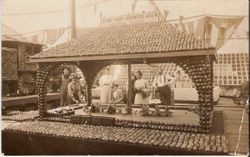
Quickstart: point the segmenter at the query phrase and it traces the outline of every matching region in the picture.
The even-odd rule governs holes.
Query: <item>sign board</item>
[[[160,13],[157,11],[151,11],[149,12],[144,12],[135,14],[131,14],[119,16],[113,17],[101,17],[100,24],[100,26],[106,26],[119,25],[123,25],[135,23],[146,22],[154,22],[159,21],[161,20]]]

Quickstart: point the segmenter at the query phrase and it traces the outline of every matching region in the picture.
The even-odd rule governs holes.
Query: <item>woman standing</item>
[[[135,92],[136,93],[135,98],[134,104],[149,104],[149,98],[148,100],[149,94],[149,86],[148,81],[142,78],[143,75],[141,71],[137,71],[136,74],[136,79],[137,79],[134,84]]]
[[[102,103],[110,103],[111,99],[111,90],[112,92],[111,88],[113,83],[113,79],[111,75],[110,76],[110,71],[109,69],[105,69],[105,71],[104,75],[100,78],[99,82],[101,89],[100,98]]]

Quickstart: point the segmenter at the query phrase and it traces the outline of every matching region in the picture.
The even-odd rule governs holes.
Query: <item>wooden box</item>
[[[102,123],[102,117],[98,116],[92,116],[92,122],[90,122],[94,125],[101,125]]]
[[[115,118],[109,117],[103,117],[102,120],[102,125],[107,126],[114,126],[115,124]]]
[[[73,123],[80,124],[81,122],[81,116],[79,115],[72,115],[70,119],[70,122]]]
[[[90,115],[82,115],[81,118],[81,124],[91,124],[92,118]]]

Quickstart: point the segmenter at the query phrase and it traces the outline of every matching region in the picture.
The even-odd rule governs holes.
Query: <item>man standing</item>
[[[109,103],[111,100],[111,90],[112,92],[111,88],[113,83],[113,79],[111,75],[110,76],[110,71],[109,69],[105,69],[105,72],[103,76],[102,75],[99,81],[99,84],[101,88],[100,97],[102,103]]]
[[[154,78],[153,85],[156,89],[156,90],[159,94],[160,99],[161,103],[161,104],[166,105],[170,105],[171,103],[171,88],[170,88],[172,80],[172,79],[173,78],[168,75],[163,75],[163,71],[164,70],[160,69],[159,68],[158,75]]]
[[[72,80],[68,85],[68,92],[69,100],[69,104],[77,104],[81,102],[82,102],[81,97],[81,86],[78,80],[78,77],[76,73],[72,73]]]
[[[66,66],[65,68],[64,66],[63,73],[61,80],[60,96],[60,106],[67,106],[68,104],[68,85],[70,81],[70,77],[69,79],[70,74],[69,70]]]

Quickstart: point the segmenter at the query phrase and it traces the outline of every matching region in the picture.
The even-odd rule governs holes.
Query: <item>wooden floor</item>
[[[241,122],[243,112],[244,108],[243,106],[234,105],[231,99],[224,98],[220,98],[219,102],[217,107],[215,107],[215,110],[221,110],[223,111],[224,119],[224,128],[225,134],[228,139],[229,143],[229,151],[232,153],[234,153],[236,147],[239,134],[239,129]],[[249,152],[249,114],[248,116],[249,111],[247,110],[246,110],[242,127],[240,142],[237,153],[246,154]]]

